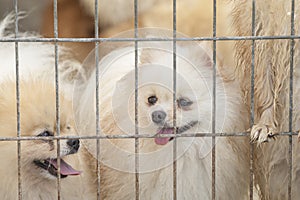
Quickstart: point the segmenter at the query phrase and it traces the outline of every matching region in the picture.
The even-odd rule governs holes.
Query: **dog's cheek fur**
[[[56,158],[57,156],[57,146],[55,141],[51,140],[38,140],[34,141],[25,141],[21,142],[21,155],[23,160],[30,161],[51,158]]]

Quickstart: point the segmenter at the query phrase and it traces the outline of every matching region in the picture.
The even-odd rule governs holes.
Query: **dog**
[[[18,55],[19,79],[16,78],[16,70],[15,43],[9,42],[0,42],[0,57],[1,61],[0,68],[1,75],[0,80],[0,134],[1,138],[8,138],[8,141],[0,141],[1,160],[0,171],[2,178],[0,182],[0,193],[3,199],[18,199],[18,193],[25,199],[58,199],[58,193],[57,179],[58,173],[58,152],[60,157],[60,172],[61,182],[60,186],[61,190],[60,197],[63,199],[82,199],[87,198],[92,199],[97,197],[88,186],[95,183],[89,182],[87,177],[91,174],[84,160],[85,151],[80,148],[81,145],[79,139],[60,139],[60,150],[56,140],[47,139],[43,137],[52,137],[57,135],[56,99],[59,100],[59,127],[61,136],[73,136],[77,135],[72,109],[72,94],[74,81],[79,80],[84,77],[83,70],[80,63],[71,59],[71,56],[65,48],[58,47],[59,57],[58,64],[59,82],[60,86],[56,97],[55,70],[55,61],[54,48],[53,44],[47,43],[18,43]],[[9,14],[0,24],[0,38],[6,39],[13,38],[13,34],[9,30],[14,18],[14,14]],[[12,139],[17,137],[17,126],[20,127],[20,137],[34,137],[36,138],[20,141],[20,157],[18,157],[17,150],[17,142]],[[19,90],[19,101],[20,122],[18,126],[17,119],[17,79]],[[20,33],[18,37],[37,37],[39,36],[31,33]],[[18,190],[18,183],[21,185],[20,190]]]
[[[279,137],[274,141],[269,144],[259,145],[265,142],[271,141],[277,133],[289,132],[289,89],[290,57],[291,41],[287,39],[277,39],[273,40],[255,40],[254,57],[254,124],[251,128],[251,140],[259,144],[255,152],[257,158],[254,162],[255,172],[255,179],[261,191],[261,199],[288,199],[288,186],[289,164],[292,164],[292,184],[291,195],[294,200],[300,198],[300,193],[296,186],[300,184],[300,179],[298,175],[300,168],[298,155],[300,150],[295,143],[295,137],[292,148],[293,154],[292,163],[288,162],[289,154],[289,143],[287,137]],[[282,0],[276,1],[265,1],[257,0],[255,8],[256,17],[255,20],[255,36],[279,36],[291,34],[291,2]],[[236,76],[240,81],[244,98],[250,111],[251,78],[251,41],[245,41],[241,40],[236,42],[235,50],[236,70]],[[251,28],[252,20],[252,5],[250,1],[231,1],[233,25],[233,34],[237,36],[250,36],[252,32]],[[299,101],[299,41],[295,39],[294,54],[294,76],[293,103],[294,101],[292,131],[294,132],[300,129],[299,105],[295,102]],[[295,19],[300,13],[300,5],[295,2]],[[299,21],[295,20],[295,34],[297,34],[299,29]]]
[[[35,140],[21,141],[21,153],[20,157],[22,196],[25,199],[57,199],[57,194],[56,178],[57,176],[57,144],[55,140],[41,140]],[[50,137],[56,135],[55,88],[51,84],[36,80],[37,81],[22,81],[20,84],[21,98],[20,105],[21,119],[20,124],[21,132],[21,136],[31,136],[42,137],[46,136]],[[81,144],[78,139],[70,139],[68,140],[61,140],[60,144],[60,170],[62,182],[61,187],[62,196],[64,199],[69,198],[77,198],[81,196],[80,191],[82,187],[80,178],[67,177],[74,175],[80,175],[80,171],[76,170],[64,160],[65,156],[69,155],[72,162],[79,167],[80,158],[70,155],[77,153]],[[17,143],[14,141],[5,141],[0,143],[1,155],[2,162],[1,167],[1,194],[4,199],[17,199],[18,192]],[[17,130],[16,89],[16,85],[14,81],[8,81],[0,84],[1,106],[0,110],[1,132],[1,137],[17,137]],[[61,129],[60,135],[75,135],[74,126],[70,111],[71,103],[62,96],[60,96],[61,100]]]
[[[100,139],[101,183],[101,199],[135,199],[135,172],[138,172],[139,180],[139,186],[138,193],[142,199],[172,199],[173,193],[173,163],[176,159],[176,186],[178,199],[212,199],[212,161],[211,152],[213,148],[211,135],[212,121],[212,78],[213,64],[211,54],[199,45],[192,42],[181,44],[177,43],[176,50],[177,67],[176,100],[173,100],[172,42],[148,42],[139,43],[138,58],[138,73],[137,120],[135,116],[135,75],[134,64],[135,52],[134,47],[124,46],[109,53],[99,62],[99,92],[99,103],[100,135],[115,139]],[[244,199],[248,193],[249,183],[249,146],[247,137],[216,137],[216,182],[215,186],[217,199]],[[249,124],[239,93],[238,87],[233,81],[225,81],[218,72],[216,78],[216,132],[229,133],[244,131]],[[95,133],[95,83],[95,74],[94,72],[80,96],[81,103],[78,107],[79,125],[84,133]],[[89,140],[84,143],[89,152],[95,156],[98,148]],[[203,137],[187,137],[194,133],[208,133]],[[138,144],[131,138],[135,136],[137,126],[139,135]],[[136,157],[138,157],[138,168],[135,168]],[[241,123],[235,123],[241,119],[246,119]],[[175,113],[176,122],[172,119]],[[172,149],[176,142],[176,150]],[[175,138],[174,133],[181,137]],[[136,120],[138,125],[134,125]]]

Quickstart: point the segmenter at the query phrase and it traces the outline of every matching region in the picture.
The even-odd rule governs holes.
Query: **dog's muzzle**
[[[58,162],[57,158],[47,158],[49,159],[39,160],[34,160],[33,163],[38,167],[46,171],[48,171],[48,173],[55,177],[57,177],[58,173]],[[69,175],[79,175],[82,173],[81,172],[74,169],[73,168],[72,166],[67,163],[61,158],[60,159],[60,174],[61,178],[65,178]],[[68,155],[77,153],[80,146],[80,141],[77,139],[68,139],[66,143],[68,146],[70,150],[69,151],[67,154]]]

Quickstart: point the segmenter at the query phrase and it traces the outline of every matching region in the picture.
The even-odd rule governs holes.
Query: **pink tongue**
[[[81,173],[81,172],[74,169],[62,159],[60,159],[60,173],[63,175],[80,175]],[[49,159],[48,162],[50,162],[56,169],[58,168],[57,163],[57,159]]]
[[[156,139],[155,137],[155,143],[159,145],[164,145],[168,143],[170,139],[169,137],[161,137],[160,139],[159,135]],[[158,131],[158,134],[173,134],[173,130],[175,129],[172,128],[164,128],[166,129],[162,129]]]

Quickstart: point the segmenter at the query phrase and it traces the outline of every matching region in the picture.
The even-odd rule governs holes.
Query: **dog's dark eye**
[[[156,96],[151,96],[148,98],[148,102],[150,105],[154,105],[157,101],[158,100]]]
[[[193,104],[193,102],[188,99],[182,98],[181,98],[177,100],[179,108],[180,107],[187,107]]]
[[[41,133],[36,136],[40,136],[43,137],[41,136],[45,137],[52,136],[54,135],[49,131],[45,131]]]

